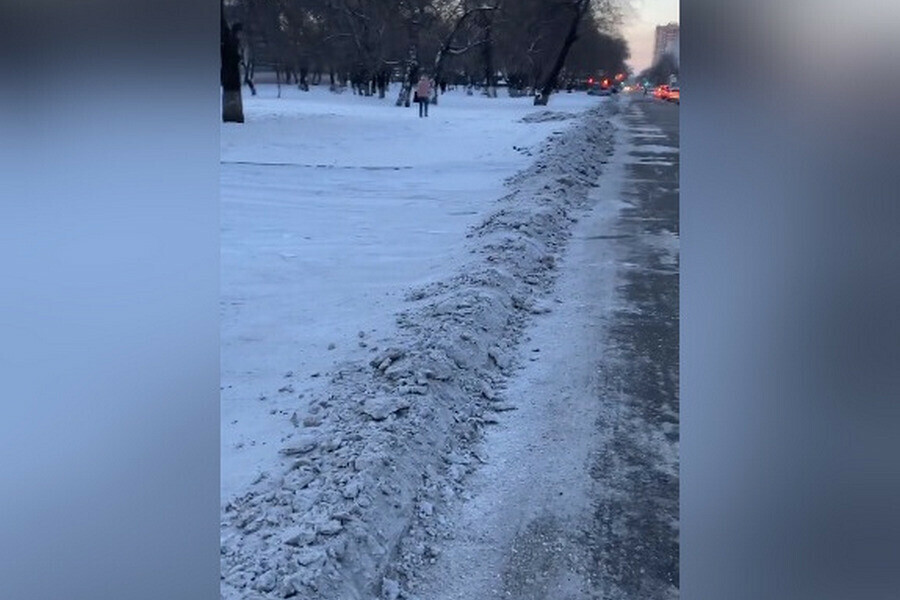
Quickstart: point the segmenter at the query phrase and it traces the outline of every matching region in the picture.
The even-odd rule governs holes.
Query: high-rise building
[[[664,53],[672,54],[678,64],[680,58],[679,45],[679,24],[674,21],[666,25],[657,25],[656,30],[653,64],[657,64]]]

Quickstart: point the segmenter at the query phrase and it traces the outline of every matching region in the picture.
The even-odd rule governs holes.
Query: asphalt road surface
[[[620,252],[620,292],[623,303],[608,331],[607,351],[618,359],[602,362],[603,380],[601,396],[606,403],[617,403],[610,420],[601,423],[607,440],[592,471],[598,481],[592,550],[598,560],[603,598],[665,598],[678,596],[678,463],[679,415],[678,393],[679,337],[679,261],[678,257],[679,209],[679,107],[653,99],[635,98],[625,116],[633,146],[625,167],[626,177],[622,196],[628,206],[623,209],[614,229]]]

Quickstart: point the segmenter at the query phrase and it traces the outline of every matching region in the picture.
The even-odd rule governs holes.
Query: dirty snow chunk
[[[329,438],[324,441],[321,445],[321,449],[327,452],[332,452],[338,449],[343,445],[344,439],[341,435],[337,435]]]
[[[356,498],[359,494],[363,486],[359,479],[355,478],[348,482],[343,491],[342,494],[345,499],[351,500]]]
[[[388,366],[381,370],[384,372],[385,376],[392,380],[396,380],[406,376],[412,375],[407,361],[399,359],[392,363],[388,364]]]
[[[460,464],[452,464],[448,469],[448,474],[450,478],[454,481],[458,482],[462,480],[466,473],[466,467]]]
[[[274,571],[270,569],[258,577],[254,586],[258,591],[265,592],[269,592],[275,589],[277,582],[276,576]]]
[[[434,507],[432,503],[425,501],[420,504],[419,513],[420,517],[431,517],[434,511]]]
[[[342,510],[336,512],[332,514],[332,519],[336,520],[342,523],[342,524],[351,521],[353,518],[352,514],[348,511]]]
[[[409,400],[401,398],[395,398],[378,397],[367,399],[361,408],[361,412],[377,422],[385,419],[392,413],[409,408],[410,404]]]
[[[300,547],[311,544],[315,539],[316,533],[308,526],[297,526],[287,530],[283,536],[284,544],[291,546]]]
[[[392,347],[383,351],[370,361],[370,365],[383,371],[392,364],[391,363],[404,356],[405,352],[398,348]]]
[[[530,312],[531,314],[538,315],[544,314],[552,312],[552,308],[549,304],[539,303],[531,307]]]
[[[297,563],[303,566],[308,566],[325,560],[325,552],[320,548],[303,548],[295,554],[295,559]]]
[[[489,409],[495,412],[503,412],[517,410],[517,407],[511,404],[503,402],[497,402],[499,403],[494,403],[488,406]]]
[[[290,597],[296,594],[301,594],[308,593],[307,587],[313,583],[315,574],[308,569],[304,569],[293,575],[286,580],[284,588],[282,592],[282,597]]]
[[[404,395],[414,394],[415,395],[425,395],[428,391],[426,386],[422,385],[401,385],[397,390],[399,394]]]
[[[340,532],[344,528],[340,521],[333,519],[321,524],[318,528],[318,532],[324,535],[334,535]]]
[[[494,346],[488,349],[488,355],[494,362],[502,371],[506,371],[510,368],[511,362],[510,358],[505,355],[498,347]]]
[[[307,438],[300,441],[292,446],[287,447],[281,450],[280,453],[286,456],[294,456],[306,454],[315,449],[318,445],[318,440],[313,438]]]
[[[521,122],[528,123],[536,123],[552,121],[561,121],[574,118],[578,115],[572,113],[548,110],[541,110],[527,115],[521,119]]]
[[[399,583],[392,579],[385,577],[382,582],[382,596],[384,600],[398,600],[400,593]]]
[[[290,481],[283,484],[284,489],[292,491],[301,490],[307,487],[316,477],[315,473],[310,470],[305,470],[295,477]],[[289,471],[292,471],[297,468],[296,464],[289,467]]]
[[[302,423],[304,427],[316,427],[322,424],[322,419],[320,416],[310,415],[303,419]]]

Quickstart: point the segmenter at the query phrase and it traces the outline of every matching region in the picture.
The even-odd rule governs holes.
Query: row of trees
[[[408,106],[412,86],[422,72],[448,84],[478,86],[486,95],[495,96],[498,83],[505,80],[512,94],[534,94],[538,104],[546,104],[551,91],[598,74],[624,71],[629,48],[618,34],[621,0],[231,0],[223,1],[224,31],[237,29],[244,82],[254,94],[253,76],[256,71],[273,71],[279,81],[298,85],[302,90],[321,83],[325,77],[334,90],[349,85],[356,94],[385,96],[390,82],[402,82],[395,104]]]
[[[676,58],[671,54],[665,52],[655,64],[641,72],[639,76],[640,80],[648,82],[653,85],[668,84],[671,76],[679,76],[679,64]]]

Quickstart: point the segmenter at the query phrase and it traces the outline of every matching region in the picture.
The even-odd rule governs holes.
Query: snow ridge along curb
[[[409,307],[398,316],[399,331],[394,346],[381,351],[369,364],[345,363],[331,379],[328,398],[313,399],[300,434],[280,451],[285,458],[283,471],[262,476],[248,492],[224,505],[221,528],[222,598],[300,598],[340,599],[399,598],[407,575],[436,556],[441,538],[452,534],[442,518],[442,507],[464,493],[465,479],[482,459],[478,452],[482,428],[498,421],[504,411],[515,409],[515,398],[504,398],[503,387],[519,361],[518,341],[533,315],[553,310],[550,296],[556,277],[556,265],[566,247],[577,214],[590,206],[589,193],[613,149],[614,129],[609,117],[619,110],[616,101],[607,101],[588,111],[571,126],[550,136],[532,165],[507,181],[510,193],[499,201],[500,208],[467,235],[472,257],[465,269],[448,279],[408,293]]]

